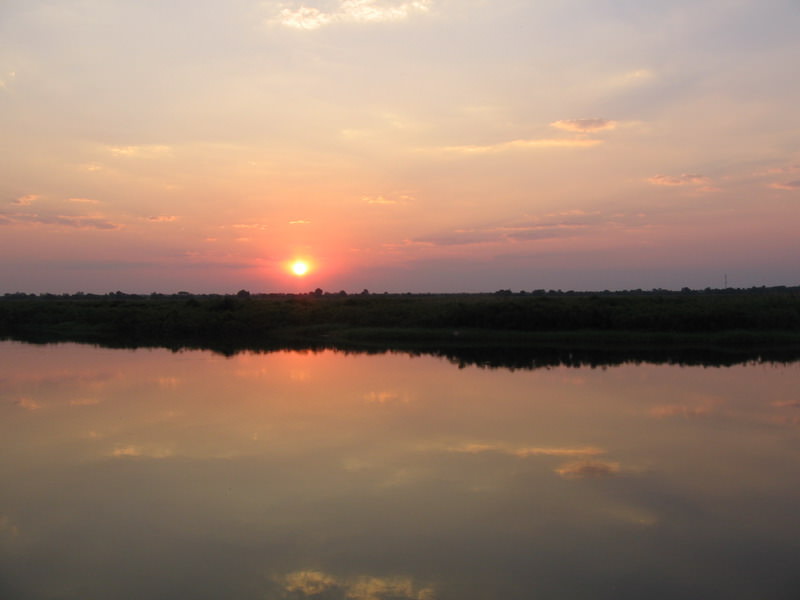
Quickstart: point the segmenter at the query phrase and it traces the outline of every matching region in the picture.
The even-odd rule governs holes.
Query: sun
[[[301,277],[305,275],[309,272],[310,268],[309,263],[300,259],[293,261],[290,267],[291,272],[296,276]]]

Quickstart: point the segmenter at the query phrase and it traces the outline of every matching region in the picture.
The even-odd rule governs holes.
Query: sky
[[[800,285],[800,4],[795,0],[320,0],[259,1],[241,0],[0,0],[0,293],[212,292],[301,292],[308,291],[471,292],[548,289],[600,290]],[[289,268],[298,258],[309,266],[301,277]]]

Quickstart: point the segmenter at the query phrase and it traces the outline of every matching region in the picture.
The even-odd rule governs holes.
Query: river
[[[559,366],[516,370],[457,365],[433,356],[282,351],[224,356],[205,351],[121,350],[74,344],[44,345],[0,341],[0,599],[116,600],[121,599],[511,600],[656,599],[795,599],[800,591],[800,364],[752,363],[722,367],[628,364],[600,368]]]

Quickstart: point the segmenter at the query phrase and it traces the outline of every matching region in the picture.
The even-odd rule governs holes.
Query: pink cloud
[[[708,185],[710,182],[710,178],[699,174],[682,174],[678,176],[666,175],[661,174],[648,178],[648,182],[654,185],[669,186],[685,186],[689,185],[693,186],[702,185]]]
[[[800,190],[800,180],[795,180],[787,182],[779,183],[781,182],[770,184],[770,188],[788,191],[793,191]]]
[[[550,123],[551,126],[568,131],[582,133],[602,131],[615,129],[618,124],[616,121],[599,118],[585,118],[581,119],[573,119],[561,120]]]
[[[10,203],[19,206],[27,206],[38,200],[41,196],[34,194],[28,194],[15,199]]]

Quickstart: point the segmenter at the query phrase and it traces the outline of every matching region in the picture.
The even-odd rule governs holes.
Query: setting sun
[[[292,273],[296,276],[301,277],[307,274],[309,270],[309,264],[305,261],[301,260],[297,260],[292,263],[290,268]]]

